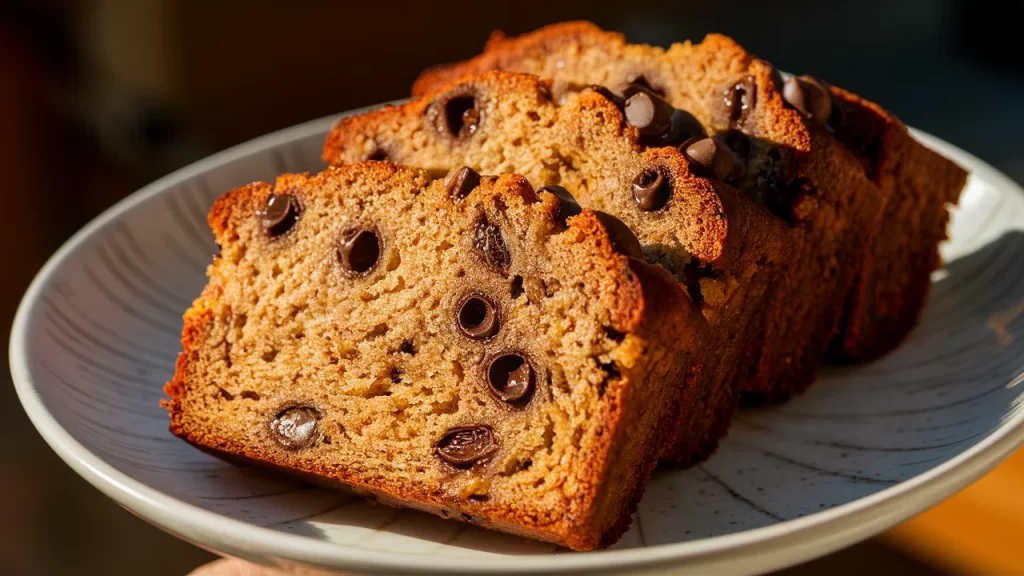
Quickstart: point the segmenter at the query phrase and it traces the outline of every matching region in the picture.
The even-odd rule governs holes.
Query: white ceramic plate
[[[975,157],[923,133],[917,136],[972,172],[943,251],[949,265],[935,274],[932,296],[920,326],[898,351],[871,365],[825,372],[811,391],[783,406],[742,412],[716,456],[696,468],[656,471],[628,534],[611,551],[573,553],[422,514],[366,504],[343,493],[305,487],[291,480],[219,461],[171,436],[159,401],[178,352],[181,314],[205,282],[204,271],[215,249],[204,218],[217,194],[253,180],[271,180],[279,172],[320,169],[319,148],[332,119],[323,119],[267,136],[203,160],[152,184],[107,211],[72,238],[43,268],[26,294],[13,327],[9,356],[17,392],[35,426],[58,454],[91,483],[140,517],[207,549],[266,563],[356,571],[472,573],[553,572],[761,572],[804,561],[869,537],[929,507],[981,476],[1024,440],[1020,406],[1024,385],[1024,190]]]

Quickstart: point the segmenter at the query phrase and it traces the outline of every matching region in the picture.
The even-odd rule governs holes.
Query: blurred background
[[[583,18],[625,33],[631,41],[664,45],[716,31],[732,35],[753,52],[787,71],[811,74],[883,104],[907,123],[949,140],[1024,183],[1024,63],[1019,38],[1024,2],[987,0],[741,1],[622,1],[400,2],[121,0],[0,0],[0,181],[12,218],[0,227],[0,242],[8,249],[0,292],[0,320],[7,331],[22,293],[44,260],[81,225],[139,187],[203,156],[273,130],[329,114],[406,96],[413,80],[424,66],[475,55],[494,28],[513,34],[561,20]],[[4,370],[0,392],[0,574],[181,575],[214,557],[164,534],[116,506],[71,472],[45,445],[24,415]],[[879,538],[784,573],[789,574],[895,574],[1024,573],[1024,552],[1018,542],[1024,534],[1024,456],[1021,452],[965,492]]]

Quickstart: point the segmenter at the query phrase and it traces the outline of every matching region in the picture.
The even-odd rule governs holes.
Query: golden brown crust
[[[583,205],[615,215],[636,232],[648,261],[664,265],[693,290],[703,292],[701,308],[715,334],[698,387],[703,393],[693,399],[706,417],[684,421],[665,458],[687,464],[709,453],[724,430],[735,405],[737,392],[758,364],[765,339],[765,301],[791,252],[786,225],[727,183],[696,175],[684,153],[674,147],[645,147],[636,128],[627,123],[622,109],[598,91],[585,89],[556,103],[549,83],[531,75],[494,71],[461,79],[409,103],[343,119],[331,130],[324,147],[324,159],[334,164],[352,163],[374,153],[385,153],[397,162],[430,168],[440,175],[465,164],[484,172],[521,171],[538,187],[556,183],[566,188]],[[435,125],[436,111],[457,97],[470,98],[479,120],[473,135],[454,137]],[[646,170],[658,170],[671,189],[663,208],[643,212],[632,195],[633,178]]]
[[[592,549],[617,539],[677,416],[677,398],[698,368],[694,351],[705,345],[706,325],[685,295],[664,273],[616,252],[603,223],[588,210],[560,224],[557,220],[558,203],[552,195],[536,195],[524,178],[508,174],[486,180],[465,199],[453,203],[440,181],[428,186],[426,173],[379,161],[331,169],[318,175],[283,175],[274,186],[255,184],[226,193],[215,204],[208,217],[223,253],[209,269],[210,283],[186,314],[175,377],[166,385],[172,432],[199,446],[350,488],[388,503],[415,508],[578,549]],[[448,253],[465,267],[465,277],[484,284],[503,281],[483,270],[471,254],[462,256],[458,231],[478,211],[500,225],[513,260],[511,274],[537,273],[548,284],[540,313],[531,302],[502,303],[503,330],[518,331],[516,315],[523,315],[534,343],[551,342],[549,351],[531,350],[537,361],[561,363],[544,369],[553,378],[523,412],[509,412],[484,395],[440,377],[447,369],[446,350],[476,346],[444,335],[449,323],[433,320],[425,303],[416,310],[393,309],[373,287],[413,289],[421,276],[440,283],[423,294],[443,293],[446,279],[460,277],[450,264],[424,271],[409,261]],[[504,451],[481,468],[452,474],[432,456],[396,451],[377,461],[377,447],[432,445],[432,438],[394,443],[392,434],[403,421],[377,409],[401,400],[411,415],[422,386],[432,394],[456,393],[463,396],[454,413],[438,412],[414,428],[443,430],[467,417],[487,419],[492,412],[514,420],[493,423],[497,434],[512,446],[547,420],[555,435],[548,450],[568,450],[565,456],[533,451],[533,467],[506,469]],[[403,252],[367,281],[327,275],[336,265],[317,256],[334,242],[336,228],[350,218],[396,213],[394,221],[381,221],[385,249]],[[401,353],[416,388],[395,387],[386,395],[352,396],[343,390],[349,376],[374,366],[375,349],[389,346],[391,333],[405,330],[422,336],[412,354]],[[308,447],[288,450],[274,441],[267,425],[276,412],[298,401],[317,407],[324,437]],[[422,318],[416,326],[394,325],[355,345],[359,348],[338,362],[302,361],[298,354],[312,354],[325,345],[342,345],[348,330],[364,321],[352,313],[337,312],[353,302],[372,326],[376,309],[396,320]],[[268,238],[256,222],[271,193],[293,195],[302,207],[299,223],[280,238]],[[387,425],[362,443],[347,436],[340,410],[368,411]],[[475,368],[463,360],[456,374],[471,378]],[[425,362],[438,377],[419,371],[417,361]],[[384,350],[379,357],[390,362],[397,356]],[[406,234],[396,225],[421,227]],[[437,346],[423,336],[436,333]],[[337,285],[320,286],[324,278]]]

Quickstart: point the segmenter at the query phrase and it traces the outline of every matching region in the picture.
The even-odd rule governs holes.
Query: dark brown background
[[[5,269],[0,289],[0,323],[8,327],[22,292],[45,258],[80,225],[143,184],[211,152],[294,123],[406,95],[411,82],[425,65],[472,56],[495,27],[514,34],[563,19],[584,18],[626,33],[630,40],[660,44],[717,31],[733,35],[750,49],[785,70],[810,73],[883,103],[908,123],[952,141],[1024,182],[1024,161],[1019,132],[1024,126],[1024,73],[1018,44],[1024,3],[986,1],[865,0],[860,2],[668,1],[520,1],[513,3],[453,2],[311,2],[147,0],[38,1],[0,0],[0,170],[5,211],[0,230]],[[6,380],[0,389],[0,574],[182,574],[212,556],[163,534],[119,508],[72,473],[35,434]],[[790,572],[937,574],[926,558],[909,558],[874,540]]]

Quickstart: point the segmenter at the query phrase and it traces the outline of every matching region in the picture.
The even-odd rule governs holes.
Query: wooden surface
[[[1024,574],[1024,450],[1019,450],[993,471],[966,489],[940,504],[891,530],[881,537],[885,543],[953,573],[980,574]]]

